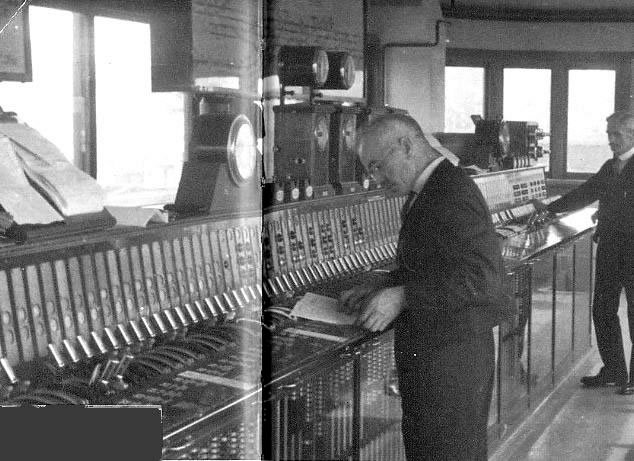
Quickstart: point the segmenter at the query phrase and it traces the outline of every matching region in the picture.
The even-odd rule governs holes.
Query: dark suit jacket
[[[503,265],[499,243],[486,202],[475,183],[461,170],[445,160],[435,170],[405,216],[399,237],[398,252],[398,269],[392,273],[393,283],[405,286],[405,307],[395,322],[396,352],[426,353],[473,335],[491,334],[491,329],[503,317],[513,315],[515,309],[503,294]]]
[[[580,186],[547,206],[548,210],[554,212],[561,212],[575,210],[599,200],[597,233],[601,234],[615,232],[627,234],[634,234],[634,159],[629,160],[620,175],[615,175],[613,167],[613,159],[606,161],[597,173]]]

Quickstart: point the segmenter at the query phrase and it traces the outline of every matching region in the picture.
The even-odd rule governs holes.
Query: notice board
[[[31,63],[28,18],[28,8],[19,11],[20,6],[23,2],[19,0],[0,0],[0,40],[0,80],[27,81],[31,81]]]

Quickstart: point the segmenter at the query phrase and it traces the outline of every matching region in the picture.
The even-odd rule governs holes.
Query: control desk
[[[371,277],[373,272],[393,268],[403,197],[389,197],[379,190],[362,193],[272,207],[265,210],[263,232],[265,349],[270,351],[265,365],[264,412],[264,440],[271,441],[264,451],[266,459],[351,459],[384,460],[404,458],[400,432],[400,404],[393,356],[392,333],[368,334],[351,327],[340,327],[290,317],[293,304],[307,291],[337,297],[342,291]],[[590,344],[589,316],[590,280],[592,269],[591,210],[581,210],[557,221],[527,225],[534,211],[530,199],[548,200],[544,173],[541,166],[486,174],[474,177],[490,207],[506,264],[508,294],[519,307],[520,317],[495,328],[497,356],[495,395],[491,403],[489,434],[492,446],[498,443],[509,424],[516,424],[544,399],[569,368],[587,352]]]
[[[392,333],[370,334],[355,327],[339,327],[291,317],[290,310],[299,296],[308,291],[334,296],[378,270],[389,270],[394,261],[404,197],[388,197],[380,189],[273,206],[260,213],[193,218],[145,229],[123,228],[86,234],[80,238],[56,237],[0,247],[0,404],[151,404],[163,407],[163,459],[329,459],[402,460],[398,387],[394,373]],[[490,205],[500,231],[509,274],[508,289],[523,315],[512,324],[496,326],[498,346],[497,376],[490,423],[490,440],[499,440],[505,428],[520,421],[544,397],[589,347],[589,305],[592,253],[590,212],[584,210],[537,229],[526,229],[525,220],[530,214],[529,197],[543,197],[543,171],[538,168],[495,173],[475,178]]]

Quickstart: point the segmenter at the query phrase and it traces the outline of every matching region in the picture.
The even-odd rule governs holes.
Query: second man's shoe
[[[586,387],[591,387],[618,386],[625,386],[627,383],[627,376],[616,376],[607,372],[603,367],[598,374],[589,376],[585,376],[581,378],[581,383]]]
[[[618,392],[619,394],[624,395],[633,395],[634,393],[634,382],[630,380],[630,382],[623,384],[620,388]]]

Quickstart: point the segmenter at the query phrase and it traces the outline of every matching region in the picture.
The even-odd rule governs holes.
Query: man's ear
[[[399,138],[399,145],[404,149],[404,153],[405,155],[408,159],[412,157],[413,153],[413,145],[412,141],[410,137],[406,135]]]

